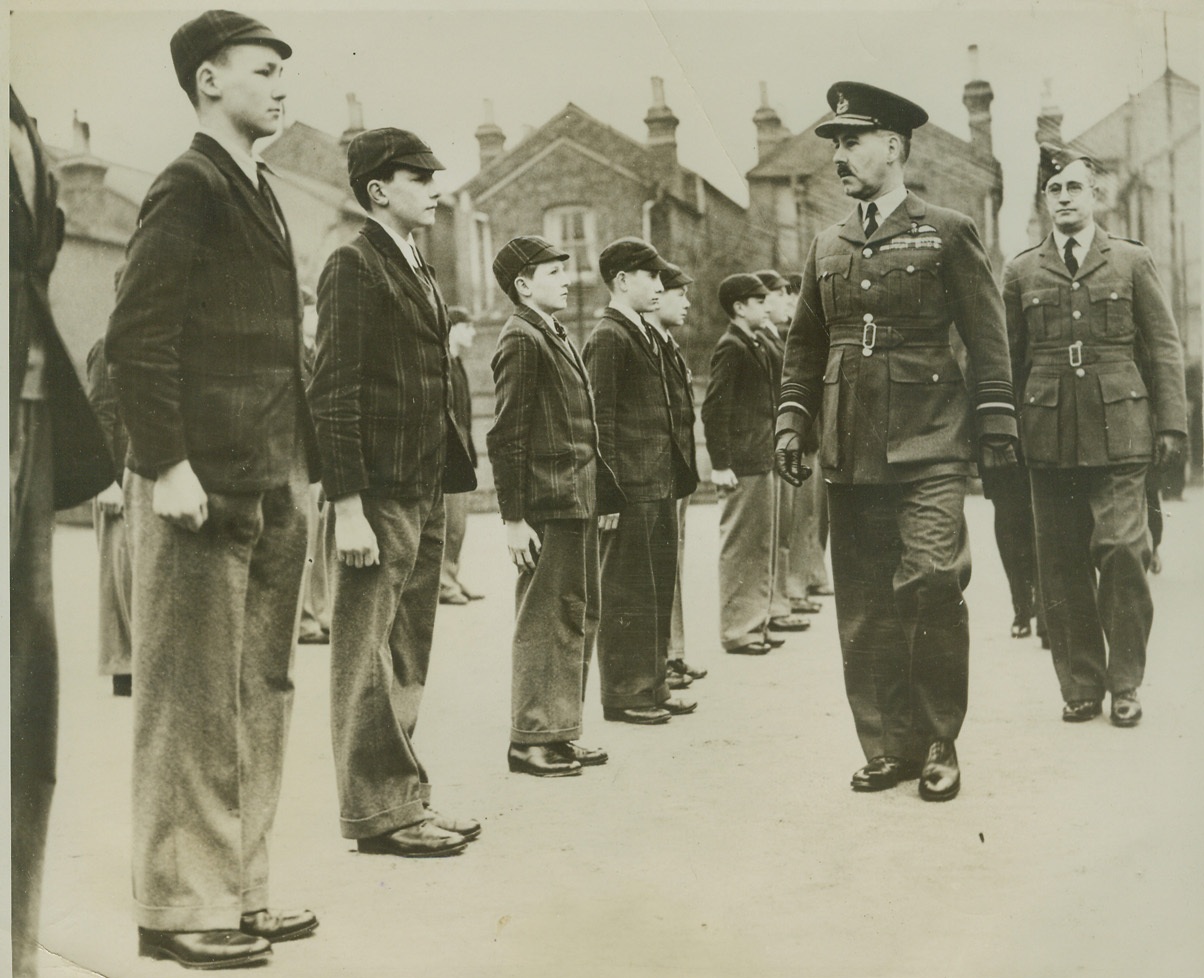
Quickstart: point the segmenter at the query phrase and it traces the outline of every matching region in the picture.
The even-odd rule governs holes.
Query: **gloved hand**
[[[1153,464],[1155,468],[1170,467],[1176,466],[1181,464],[1184,452],[1186,439],[1182,433],[1173,431],[1163,431],[1158,433],[1156,437],[1154,459]]]
[[[811,467],[803,464],[802,439],[796,431],[784,430],[777,435],[774,460],[776,469],[780,476],[794,486],[800,486],[812,473]]]
[[[1018,460],[1014,443],[1014,439],[1006,435],[986,435],[981,440],[981,466],[985,469],[999,469],[1012,468],[1018,466]]]

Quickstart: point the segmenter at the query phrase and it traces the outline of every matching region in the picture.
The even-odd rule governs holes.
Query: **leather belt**
[[[947,329],[936,330],[929,324],[909,328],[877,322],[868,315],[862,323],[853,324],[843,323],[829,325],[830,346],[860,346],[863,356],[872,356],[875,350],[888,350],[904,345],[915,348],[948,348]]]
[[[1068,345],[1050,346],[1043,345],[1030,349],[1031,362],[1035,366],[1080,367],[1085,364],[1120,362],[1128,361],[1135,362],[1131,346],[1117,346],[1087,347],[1081,340]]]

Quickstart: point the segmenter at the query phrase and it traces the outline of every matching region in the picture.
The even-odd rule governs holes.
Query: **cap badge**
[[[849,109],[849,103],[847,98],[841,93],[837,93],[836,114],[841,115],[848,113]]]

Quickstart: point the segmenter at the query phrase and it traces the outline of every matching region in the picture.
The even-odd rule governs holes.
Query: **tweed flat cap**
[[[181,26],[170,39],[170,49],[174,68],[180,85],[187,91],[191,86],[197,70],[203,62],[225,47],[234,44],[263,44],[272,47],[285,59],[291,58],[292,48],[272,32],[266,25],[244,14],[223,10],[210,10]]]
[[[599,270],[604,281],[610,283],[619,272],[625,271],[644,270],[661,272],[670,267],[653,246],[644,240],[634,237],[625,237],[612,242],[603,249],[599,257]]]
[[[814,134],[822,138],[831,138],[843,131],[859,129],[886,129],[906,135],[928,122],[928,114],[924,109],[907,99],[877,87],[859,82],[846,81],[835,83],[827,92],[827,100],[836,118],[817,127]]]
[[[775,291],[785,288],[789,288],[789,282],[779,273],[773,269],[763,269],[754,273],[768,291]]]
[[[414,133],[396,128],[379,128],[360,133],[353,138],[348,147],[348,174],[351,181],[391,162],[424,171],[444,170],[444,166],[434,155],[430,147]]]
[[[754,296],[764,297],[769,294],[765,286],[757,275],[749,273],[738,273],[725,278],[719,285],[718,296],[721,307],[729,310],[735,302],[744,300]]]
[[[681,269],[680,267],[672,263],[665,263],[669,266],[661,272],[661,281],[665,290],[681,288],[692,284],[695,280]]]
[[[515,280],[524,268],[533,264],[541,264],[553,261],[565,261],[569,259],[569,254],[540,236],[520,236],[512,239],[499,251],[494,260],[492,267],[495,277],[503,291],[508,294]]]

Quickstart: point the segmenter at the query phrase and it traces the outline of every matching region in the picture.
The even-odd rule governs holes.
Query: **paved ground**
[[[1134,976],[1198,976],[1204,943],[1204,798],[1197,732],[1204,687],[1200,605],[1204,572],[1204,494],[1168,506],[1164,573],[1153,580],[1157,612],[1141,727],[1118,731],[1104,719],[1074,727],[1063,724],[1052,665],[1035,640],[1011,641],[1005,583],[991,537],[989,503],[974,497],[967,503],[976,564],[969,596],[972,632],[971,709],[959,746],[965,776],[961,797],[946,806],[920,802],[914,784],[878,795],[853,795],[847,777],[862,762],[843,694],[833,608],[817,616],[812,630],[764,659],[723,656],[716,641],[716,510],[704,505],[690,510],[687,612],[690,659],[712,670],[696,687],[701,709],[660,729],[602,722],[595,692],[588,699],[586,743],[609,749],[611,764],[574,779],[540,780],[506,773],[511,577],[496,516],[471,518],[464,579],[489,595],[469,608],[442,608],[417,744],[434,779],[437,808],[482,818],[484,834],[463,856],[432,861],[357,855],[338,834],[328,723],[328,649],[302,646],[297,654],[297,697],[273,854],[274,902],[317,910],[322,924],[314,939],[278,946],[268,973],[292,978],[351,976],[650,978]],[[129,884],[130,706],[94,674],[95,560],[87,531],[63,529],[55,547],[63,668],[61,761],[46,879],[43,975],[58,978],[90,971],[115,978],[182,974],[176,966],[137,958]]]

